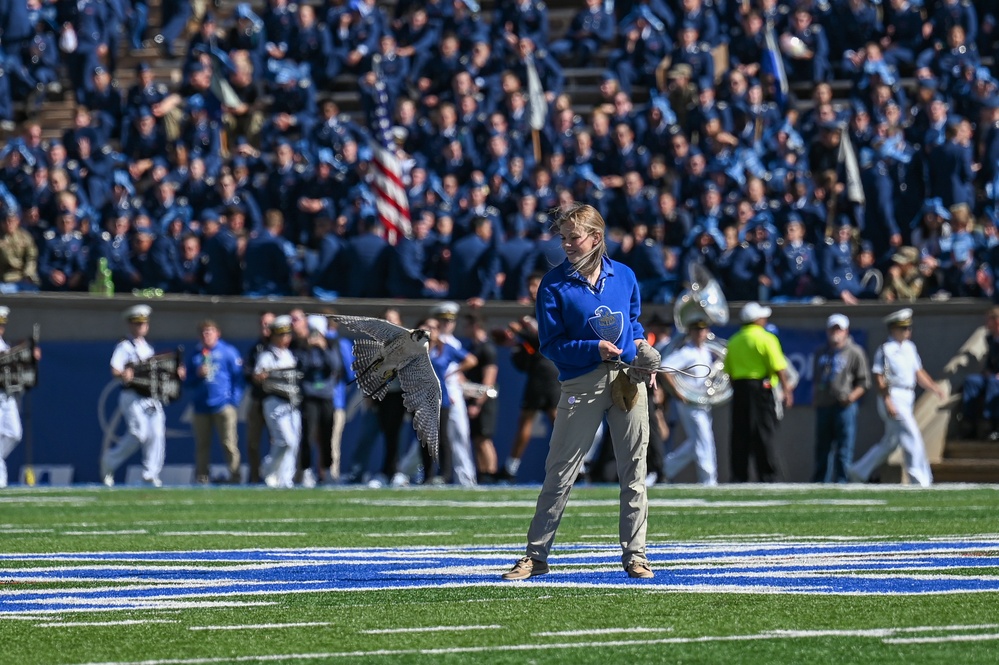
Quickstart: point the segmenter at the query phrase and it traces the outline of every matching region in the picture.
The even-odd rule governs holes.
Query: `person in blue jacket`
[[[486,217],[474,217],[471,226],[471,233],[454,242],[452,246],[448,283],[449,287],[448,298],[455,300],[464,300],[475,299],[482,302],[493,298],[497,288],[496,277],[500,267],[493,238],[493,221]]]
[[[245,255],[243,278],[243,295],[258,296],[290,295],[292,290],[291,283],[291,269],[289,253],[295,250],[282,235],[284,219],[279,210],[268,210],[265,216],[264,229],[248,243]]]
[[[546,475],[528,535],[526,553],[502,578],[515,581],[550,572],[547,559],[570,492],[599,424],[606,418],[614,445],[621,488],[619,533],[623,551],[622,563],[630,578],[653,578],[645,549],[647,523],[646,452],[649,436],[647,390],[640,384],[653,382],[661,357],[647,342],[640,320],[641,300],[637,281],[631,269],[606,257],[605,221],[594,207],[576,203],[561,210],[556,223],[567,258],[543,277],[536,306],[541,353],[557,366],[562,390],[546,463]],[[618,361],[634,366],[626,370]]]
[[[240,483],[240,458],[237,435],[237,409],[244,391],[243,363],[239,351],[222,339],[218,325],[212,319],[205,319],[198,324],[200,340],[186,360],[186,385],[193,409],[192,423],[196,449],[196,482],[206,485],[209,481],[209,461],[213,430],[217,433],[224,450],[229,473],[229,483]]]

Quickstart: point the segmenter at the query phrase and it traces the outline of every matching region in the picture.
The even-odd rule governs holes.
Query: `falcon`
[[[413,414],[413,423],[420,440],[435,460],[438,455],[440,410],[442,398],[440,382],[431,364],[429,353],[430,332],[422,329],[411,330],[378,318],[334,315],[332,319],[351,332],[368,336],[355,338],[353,348],[355,359],[351,365],[363,394],[380,401],[385,397],[390,382],[398,376],[402,390],[405,408]]]

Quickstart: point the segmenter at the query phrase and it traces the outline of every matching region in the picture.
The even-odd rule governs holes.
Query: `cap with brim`
[[[833,314],[828,317],[826,327],[827,329],[838,328],[845,330],[849,330],[849,318],[842,314]]]
[[[740,314],[740,318],[743,323],[750,323],[762,319],[770,318],[772,312],[771,308],[763,306],[756,302],[748,302],[743,308]]]
[[[128,309],[124,312],[123,317],[128,323],[145,323],[149,321],[152,310],[148,305],[137,305]]]
[[[282,315],[277,317],[276,317],[270,325],[270,329],[273,334],[284,334],[292,332],[292,321],[290,316],[286,315]]]
[[[315,314],[307,315],[307,324],[310,331],[316,332],[325,335],[328,330],[328,319],[324,316]]]
[[[919,260],[919,251],[916,247],[907,246],[898,248],[892,257],[892,261],[901,265],[914,264]]]
[[[911,327],[913,314],[912,309],[906,308],[888,315],[883,319],[889,328],[894,327]]]
[[[701,318],[697,318],[687,324],[688,329],[706,329],[710,327],[709,322],[705,319]]]
[[[460,309],[460,305],[457,302],[447,301],[434,306],[430,311],[430,315],[435,318],[445,320],[455,320]]]

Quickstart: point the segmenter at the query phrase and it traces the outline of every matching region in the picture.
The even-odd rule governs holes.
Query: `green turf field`
[[[999,487],[908,489],[868,486],[843,489],[745,486],[713,488],[657,487],[650,490],[649,552],[657,578],[629,581],[620,568],[615,487],[574,489],[551,561],[552,573],[526,582],[501,582],[498,576],[520,555],[537,488],[372,490],[360,489],[275,490],[227,488],[185,489],[7,489],[0,494],[0,664],[63,663],[533,663],[942,663],[999,663]]]

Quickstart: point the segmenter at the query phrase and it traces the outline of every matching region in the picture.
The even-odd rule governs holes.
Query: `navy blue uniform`
[[[769,278],[772,284],[776,284],[772,258],[774,251],[774,246],[771,241],[767,240],[761,243],[744,242],[737,247],[733,254],[729,268],[729,276],[727,294],[734,300],[760,300],[765,301],[769,300],[770,289],[760,281],[761,276]]]
[[[117,292],[130,293],[132,289],[140,287],[141,277],[131,261],[131,251],[129,239],[126,235],[113,235],[108,232],[103,232],[99,237],[93,249],[90,254],[91,264],[89,273],[92,279],[96,271],[99,258],[105,258],[111,271],[114,287]]]
[[[974,173],[971,169],[972,161],[972,146],[962,146],[953,141],[947,141],[931,152],[929,173],[930,191],[931,195],[942,199],[944,206],[949,207],[958,203],[965,203],[974,208]]]
[[[488,300],[494,297],[496,286],[496,276],[499,270],[499,263],[494,244],[484,240],[475,234],[469,234],[455,242],[452,246],[448,283],[449,287],[448,298],[456,300],[464,300],[475,297]]]
[[[84,289],[85,277],[88,261],[88,249],[82,234],[77,231],[64,235],[59,235],[54,231],[49,231],[44,234],[44,244],[39,252],[38,269],[43,289],[63,291]],[[53,274],[56,270],[66,277],[66,282],[60,285],[53,282]]]
[[[663,304],[672,302],[676,286],[677,276],[675,272],[670,272],[665,265],[665,255],[668,250],[660,243],[647,237],[644,241],[635,244],[629,252],[622,257],[622,262],[633,270],[638,283],[642,301]]]
[[[855,296],[860,295],[862,288],[860,282],[859,268],[853,258],[853,249],[850,243],[837,243],[827,238],[825,247],[821,254],[820,259],[822,268],[820,274],[824,293],[828,298],[839,299],[841,292],[846,291]]]
[[[391,256],[390,246],[383,238],[373,233],[363,233],[350,239],[344,252],[344,270],[347,275],[347,282],[344,295],[348,297],[366,297],[373,298],[387,296],[387,278]]]
[[[550,48],[550,52],[558,56],[570,55],[574,65],[580,65],[589,62],[591,56],[599,51],[602,46],[610,42],[615,34],[614,18],[602,4],[592,9],[587,8],[577,13],[574,17],[564,37],[553,43]]]
[[[204,235],[202,242],[202,252],[206,259],[203,277],[205,288],[205,293],[212,295],[239,295],[242,291],[242,280],[237,238],[228,228],[223,226],[213,236]]]
[[[285,211],[286,217],[286,222],[283,233],[284,237],[296,244],[303,243],[302,230],[298,226],[296,217],[290,213],[297,209],[298,194],[304,174],[304,167],[291,164],[284,167],[271,169],[267,175],[264,201],[267,208]]]
[[[781,239],[778,243],[778,251],[776,255],[776,272],[778,280],[777,293],[778,297],[791,300],[800,299],[809,299],[818,295],[819,283],[819,265],[813,244],[803,242],[791,243]]]
[[[247,246],[245,256],[245,267],[243,277],[243,290],[245,295],[256,296],[291,295],[291,268],[289,260],[289,250],[293,251],[286,239],[276,236],[266,229],[262,229],[256,237],[251,238]]]

